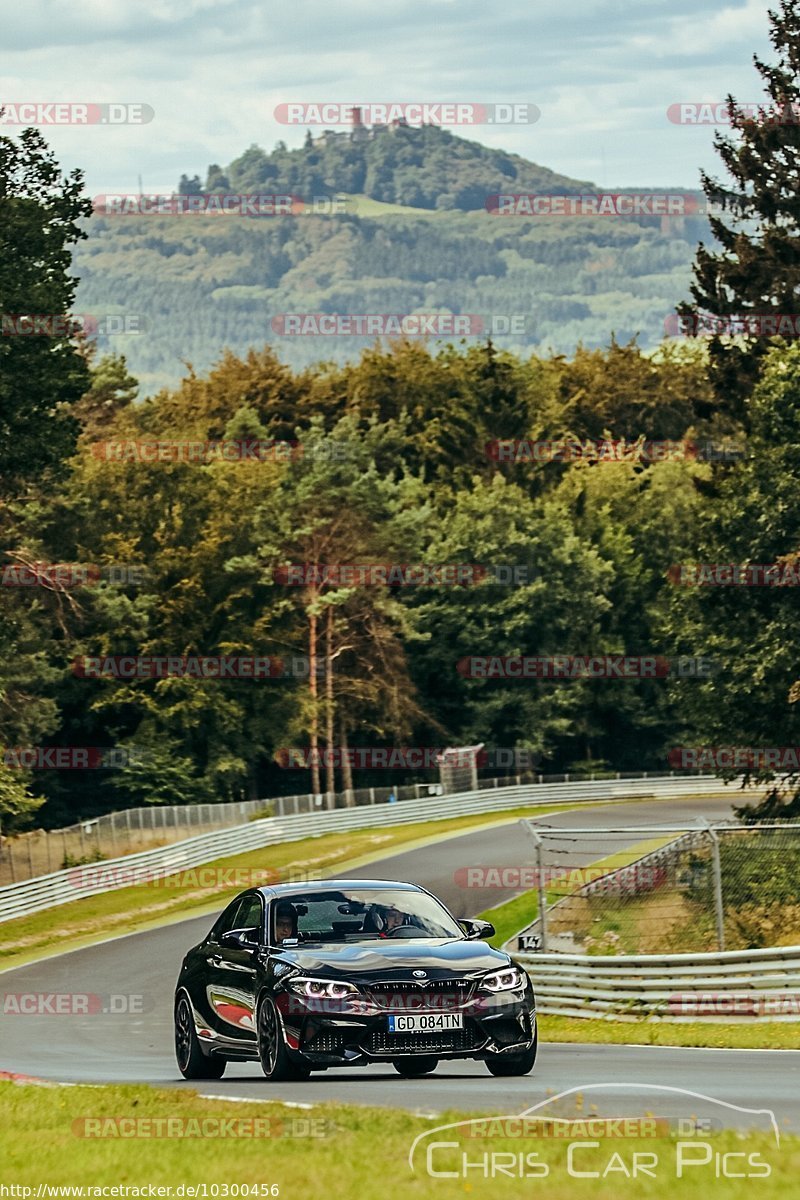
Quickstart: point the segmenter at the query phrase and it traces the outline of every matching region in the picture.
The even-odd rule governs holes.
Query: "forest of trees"
[[[795,564],[800,552],[800,344],[784,337],[682,339],[648,353],[624,338],[562,354],[515,353],[492,343],[431,347],[408,339],[366,348],[354,361],[290,367],[271,346],[225,352],[207,374],[185,367],[181,381],[142,401],[128,363],[67,332],[62,337],[0,337],[0,523],[4,573],[0,596],[0,727],[4,747],[128,746],[146,753],[145,762],[113,771],[27,770],[0,764],[0,815],[7,829],[34,819],[56,825],[77,813],[147,803],[218,800],[304,790],[308,778],[281,770],[275,755],[284,747],[452,745],[476,742],[531,750],[546,771],[667,769],[678,746],[792,746],[798,743],[797,593],[791,587],[682,587],[676,565],[697,563]],[[75,287],[69,264],[87,215],[79,172],[64,179],[40,135],[28,130],[16,141],[0,138],[0,298],[3,313],[72,311]],[[714,245],[698,248],[692,312],[781,312],[800,285],[797,190],[777,188],[780,202],[766,202],[741,169],[739,205],[714,225]],[[457,665],[467,657],[521,655],[684,655],[712,662],[712,675],[634,679],[508,680],[469,678]],[[307,656],[322,672],[276,679],[92,678],[75,662],[126,656]],[[390,586],[330,581],[287,587],[280,569],[295,564],[504,564],[527,572],[513,587],[489,576],[469,586]],[[737,445],[735,457],[691,452],[568,461],[497,455],[496,440],[547,441],[561,438]],[[266,226],[219,230],[232,271],[278,280],[307,266],[297,232]],[[254,460],[155,458],[131,446],[219,443],[296,443],[295,451]],[[772,30],[782,65],[766,79],[773,103],[798,102],[798,20],[786,3]],[[171,268],[168,312],[177,318],[187,295],[185,254],[142,221],[125,236]],[[774,154],[773,140],[796,150],[799,127],[740,120],[736,129],[750,166]],[[427,244],[426,254],[488,269],[510,261],[499,221],[496,241],[469,255],[456,232]],[[360,243],[346,222],[333,239],[311,223],[303,230],[336,275],[338,255],[357,261]],[[91,578],[79,585],[52,571],[21,587],[19,571],[53,563],[92,564]],[[397,247],[376,227],[369,267],[383,281]],[[761,255],[768,260],[751,292],[737,267]],[[546,241],[513,253],[549,271]],[[338,790],[350,782],[338,769],[310,782]],[[796,773],[763,810],[773,811],[796,791]],[[404,268],[409,277],[422,261],[411,246]]]
[[[498,337],[500,347],[521,354],[572,353],[578,344],[601,349],[613,331],[623,343],[635,337],[645,351],[659,345],[676,304],[689,292],[692,256],[698,240],[708,236],[708,222],[702,215],[670,220],[662,232],[660,220],[653,217],[497,218],[485,213],[303,216],[280,216],[260,220],[237,217],[94,217],[86,223],[87,239],[76,248],[77,310],[101,316],[110,313],[133,315],[145,331],[99,339],[103,351],[124,353],[144,392],[177,384],[188,361],[200,372],[209,369],[226,347],[243,356],[251,346],[269,343],[281,359],[299,370],[320,361],[352,362],[369,344],[369,339],[345,336],[283,337],[272,326],[280,313],[468,313],[486,318],[523,316],[524,330]]]

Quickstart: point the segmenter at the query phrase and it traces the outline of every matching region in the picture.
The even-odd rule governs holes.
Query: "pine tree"
[[[733,136],[716,134],[715,147],[731,179],[730,187],[702,172],[702,188],[709,202],[711,231],[722,248],[718,251],[698,246],[691,289],[695,304],[684,303],[677,308],[688,332],[702,332],[702,314],[728,318],[796,313],[800,278],[800,28],[800,14],[795,0],[781,0],[779,13],[770,11],[770,39],[778,55],[778,65],[770,65],[753,56],[769,98],[756,113],[748,112],[729,95],[727,101]],[[733,416],[740,419],[746,411],[745,401],[759,376],[760,362],[772,339],[753,321],[734,341],[715,333],[709,344],[711,374],[720,404]],[[783,321],[777,324],[781,336],[792,342],[800,337],[800,320]]]

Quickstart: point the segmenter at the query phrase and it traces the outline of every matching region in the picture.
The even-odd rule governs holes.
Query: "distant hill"
[[[483,209],[488,196],[499,191],[569,193],[592,189],[592,183],[568,178],[515,155],[463,139],[438,126],[413,127],[398,122],[390,126],[361,127],[348,133],[327,130],[315,137],[309,130],[304,147],[289,151],[281,142],[270,155],[254,144],[224,169],[213,163],[208,169],[205,181],[181,179],[182,191],[190,187],[198,191],[248,193],[259,190],[297,194],[304,198],[336,192],[359,194],[384,203],[422,209],[471,211]]]
[[[455,313],[500,320],[524,317],[523,328],[495,340],[513,350],[570,353],[579,342],[591,347],[639,336],[641,346],[652,347],[664,336],[664,321],[688,292],[696,243],[711,238],[705,217],[496,217],[485,210],[487,196],[528,191],[574,194],[597,189],[501,151],[491,150],[432,127],[417,129],[402,126],[363,135],[331,134],[294,151],[278,148],[271,155],[254,146],[223,170],[212,164],[206,180],[182,178],[181,191],[272,192],[303,196],[344,195],[349,199],[340,215],[234,216],[95,216],[87,223],[89,238],[77,247],[75,261],[80,280],[76,311],[100,315],[111,312],[142,316],[147,332],[100,341],[100,348],[123,351],[146,392],[177,381],[190,361],[198,372],[207,369],[227,346],[239,354],[269,341],[283,359],[297,368],[322,360],[354,359],[375,337],[286,335],[282,313],[358,314]]]

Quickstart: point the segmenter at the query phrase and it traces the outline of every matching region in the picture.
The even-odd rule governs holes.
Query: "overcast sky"
[[[64,166],[84,168],[89,193],[135,191],[139,174],[147,191],[172,191],[181,173],[204,175],[209,162],[227,163],[254,141],[270,150],[281,137],[291,146],[301,145],[304,130],[279,125],[273,114],[277,105],[289,101],[426,101],[533,102],[542,112],[537,124],[510,127],[482,126],[464,132],[469,138],[512,151],[562,173],[605,186],[697,187],[699,167],[716,171],[712,126],[691,127],[670,123],[665,112],[673,102],[720,101],[730,91],[742,102],[759,101],[763,95],[751,55],[774,58],[767,36],[767,0],[578,0],[573,5],[545,0],[368,0],[294,0],[286,5],[265,0],[30,0],[4,7],[0,40],[3,49],[0,101],[139,102],[156,112],[149,125],[46,128],[45,133]]]

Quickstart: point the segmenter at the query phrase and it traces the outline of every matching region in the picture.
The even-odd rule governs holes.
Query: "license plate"
[[[441,1032],[463,1028],[464,1023],[462,1014],[458,1013],[423,1013],[411,1015],[389,1015],[388,1020],[388,1032],[393,1033],[416,1032]]]

